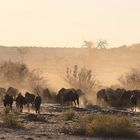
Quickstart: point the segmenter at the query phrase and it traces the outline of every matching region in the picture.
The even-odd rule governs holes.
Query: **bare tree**
[[[35,69],[31,71],[28,78],[30,87],[33,92],[37,94],[41,94],[44,86],[45,86],[46,81],[45,80],[43,76],[42,77],[42,72],[40,71],[41,70]]]
[[[97,42],[97,43],[92,42],[94,41],[90,41],[84,40],[84,45],[83,43],[82,47],[90,49],[92,48],[105,49],[108,45],[108,44],[107,40],[103,39],[99,39]]]
[[[107,40],[101,39],[99,39],[97,43],[96,48],[103,49],[107,48],[105,47],[108,46]]]
[[[66,71],[65,81],[71,86],[69,87],[77,88],[78,90],[78,88],[82,89],[85,93],[91,92],[96,83],[95,76],[92,75],[92,71],[83,67],[79,69],[77,65],[76,65],[72,68],[74,69],[72,69],[68,67]]]
[[[123,75],[118,79],[122,86],[126,87],[124,88],[133,89],[140,89],[140,70],[138,69],[134,69],[134,68],[129,71],[131,72],[129,72],[124,75]]]
[[[86,48],[90,48],[88,49],[93,48],[94,48],[94,44],[93,41],[90,41],[84,40],[84,45],[83,43],[82,47]]]

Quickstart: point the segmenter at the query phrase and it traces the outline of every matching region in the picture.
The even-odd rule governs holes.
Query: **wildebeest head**
[[[18,90],[16,88],[10,87],[7,89],[7,93],[15,98],[18,93]]]

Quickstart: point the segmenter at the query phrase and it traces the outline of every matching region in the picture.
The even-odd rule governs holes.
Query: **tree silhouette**
[[[93,75],[91,70],[84,68],[86,67],[78,68],[78,66],[76,65],[72,68],[67,67],[66,73],[65,80],[70,86],[70,87],[78,89],[80,89],[84,92],[87,93],[91,92],[96,83],[95,76]]]
[[[101,39],[99,39],[97,43],[97,44],[96,48],[103,49],[107,48],[105,47],[108,46],[107,40]]]
[[[83,48],[87,48],[91,49],[92,48],[105,49],[108,45],[107,40],[101,39],[99,39],[96,44],[92,41],[90,41],[84,40],[84,44],[82,46]]]
[[[91,41],[84,40],[84,45],[83,43],[82,47],[87,48],[94,48],[94,43]]]
[[[133,89],[140,89],[140,70],[138,69],[133,69],[135,68],[132,69],[127,73],[124,75],[123,75],[118,79],[122,86],[126,87],[124,88]]]

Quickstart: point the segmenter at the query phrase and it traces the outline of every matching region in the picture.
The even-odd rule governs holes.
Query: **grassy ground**
[[[125,138],[134,138],[138,137],[137,129],[136,128],[133,123],[133,120],[130,118],[125,116],[115,115],[94,114],[93,114],[89,114],[87,115],[75,117],[79,119],[77,121],[72,123],[69,127],[64,127],[64,132],[69,134],[76,135],[80,135],[94,137],[108,137]],[[70,113],[71,115],[71,112]]]
[[[135,126],[133,122],[133,116],[123,115],[118,114],[112,115],[110,113],[106,113],[98,112],[94,110],[90,111],[80,108],[81,109],[75,108],[60,108],[62,107],[57,105],[53,105],[47,106],[49,105],[45,106],[42,106],[42,108],[41,115],[37,115],[34,113],[26,113],[28,112],[20,113],[16,112],[14,113],[10,113],[8,112],[4,113],[2,112],[0,116],[0,139],[13,140],[28,140],[26,139],[31,138],[34,140],[54,139],[67,140],[71,139],[82,140],[84,139],[89,140],[100,140],[99,137],[103,139],[107,139],[111,138],[110,140],[117,138],[122,138],[122,137],[127,139],[130,138],[136,139],[137,137],[137,131]],[[138,119],[139,119],[139,116],[138,116],[133,115]],[[137,125],[139,121],[139,120],[137,120]]]

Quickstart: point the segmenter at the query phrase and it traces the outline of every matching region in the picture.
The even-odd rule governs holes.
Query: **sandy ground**
[[[17,129],[8,128],[1,126],[0,127],[0,139],[7,140],[45,140],[49,139],[56,140],[99,140],[106,140],[103,138],[94,138],[79,136],[65,135],[62,131],[63,126],[69,125],[71,122],[72,121],[64,121],[61,116],[62,112],[62,111],[66,109],[65,106],[63,109],[60,105],[50,104],[49,105],[43,104],[41,109],[41,113],[40,117],[44,119],[40,120],[35,120],[36,115],[35,115],[34,111],[32,111],[29,113],[25,112],[27,111],[25,109],[24,112],[18,115],[19,121],[22,123],[23,127],[24,128],[15,128]],[[134,113],[136,114],[131,113],[128,111],[123,111],[124,114],[126,114],[134,119],[134,123],[135,123],[137,127],[139,132],[140,132],[140,112]],[[83,108],[77,109],[79,108],[73,108],[79,113],[82,115],[84,113],[88,113],[92,111],[92,112],[99,113],[99,111],[97,108],[93,107],[94,108]],[[121,111],[117,110],[106,109],[102,112],[111,113],[116,113]],[[1,111],[3,109],[2,105],[1,107]],[[111,139],[109,140],[113,140],[115,139]]]

